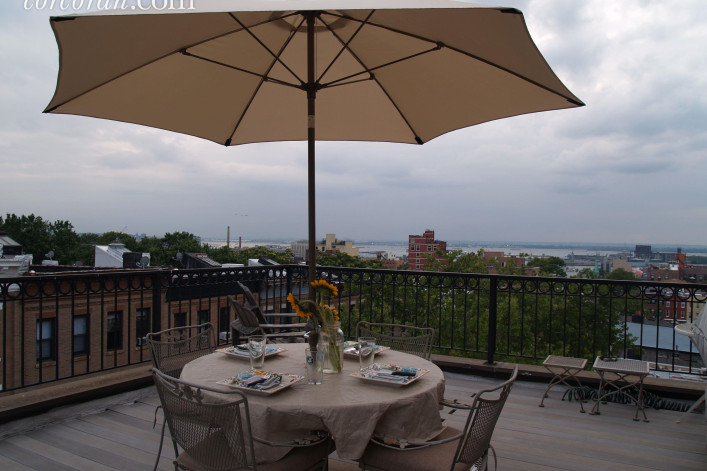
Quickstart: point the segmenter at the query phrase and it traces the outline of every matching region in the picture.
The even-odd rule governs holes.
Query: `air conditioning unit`
[[[136,345],[138,346],[142,346],[147,345],[147,338],[145,337],[141,337],[136,339]]]

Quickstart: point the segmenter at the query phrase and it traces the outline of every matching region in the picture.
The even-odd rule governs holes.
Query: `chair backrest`
[[[691,340],[698,352],[702,360],[703,365],[707,367],[707,303],[705,305],[695,321],[692,328],[693,333]]]
[[[476,395],[472,403],[464,430],[464,437],[460,442],[455,455],[454,464],[461,462],[470,467],[482,461],[489,449],[492,435],[501,413],[518,373],[518,365],[516,365],[509,380],[495,387],[479,391]]]
[[[267,322],[264,315],[259,303],[249,288],[238,280],[237,284],[243,293],[245,302],[244,301],[244,306],[252,311],[255,315],[259,323],[266,324]],[[265,333],[270,333],[269,331]]]
[[[227,296],[227,300],[230,305],[235,311],[235,319],[231,325],[238,332],[232,332],[234,345],[237,341],[237,334],[244,336],[263,333],[259,320],[253,311],[240,303],[231,296]]]
[[[150,333],[145,337],[150,350],[154,366],[161,371],[177,378],[181,373],[182,369],[185,364],[197,358],[213,352],[215,348],[214,328],[211,323],[172,328],[158,332]]]
[[[153,377],[164,412],[165,420],[169,427],[172,438],[184,451],[192,459],[207,469],[216,470],[255,469],[255,458],[247,400],[244,393],[235,390],[228,393],[228,400],[216,401],[203,394],[204,390],[218,392],[212,389],[179,380],[153,368]]]
[[[429,327],[419,327],[396,324],[391,324],[371,323],[362,321],[357,324],[356,331],[356,337],[372,337],[376,338],[376,343],[381,345],[390,347],[391,349],[413,354],[429,360],[431,356],[432,341],[434,336],[434,329]]]
[[[251,291],[246,285],[239,281],[235,282],[239,288],[243,293],[246,302],[252,306],[259,306],[259,304],[256,300],[255,297]]]

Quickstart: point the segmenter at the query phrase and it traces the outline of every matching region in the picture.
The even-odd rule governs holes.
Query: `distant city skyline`
[[[707,194],[702,190],[707,172],[707,101],[706,20],[702,1],[668,0],[658,2],[594,0],[590,2],[568,2],[561,0],[508,0],[499,4],[521,9],[536,45],[561,80],[588,106],[582,108],[534,114],[495,121],[449,133],[421,146],[379,143],[317,142],[317,237],[333,232],[342,240],[402,240],[431,227],[442,240],[613,243],[686,246],[707,244]],[[306,142],[287,142],[224,147],[192,137],[129,124],[75,116],[41,114],[55,90],[59,56],[48,17],[69,12],[24,8],[22,0],[0,2],[0,56],[4,60],[0,75],[0,171],[0,214],[35,214],[49,221],[70,220],[77,232],[120,231],[160,236],[168,232],[187,231],[203,238],[224,238],[229,225],[232,239],[303,239],[307,237]]]

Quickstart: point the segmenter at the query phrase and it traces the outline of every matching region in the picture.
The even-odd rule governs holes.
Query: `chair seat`
[[[469,466],[458,462],[453,469],[452,464],[460,440],[455,440],[450,442],[416,449],[396,450],[370,442],[365,451],[362,460],[366,465],[385,470],[390,470],[439,471],[468,471]],[[442,440],[459,434],[463,431],[448,426],[435,440]]]

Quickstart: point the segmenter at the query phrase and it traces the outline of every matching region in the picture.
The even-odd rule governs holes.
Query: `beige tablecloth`
[[[435,435],[442,429],[438,404],[444,393],[444,377],[442,371],[432,363],[414,355],[388,350],[376,356],[376,362],[428,369],[428,373],[413,383],[402,387],[384,384],[373,384],[349,375],[360,367],[357,359],[345,359],[342,374],[325,374],[322,385],[310,385],[304,380],[270,396],[262,396],[249,393],[248,397],[253,435],[271,441],[286,441],[316,429],[325,429],[331,433],[335,441],[338,455],[343,458],[355,460],[361,457],[373,433],[400,438],[423,440]],[[184,380],[226,390],[231,388],[215,383],[249,369],[248,359],[239,359],[217,352],[193,361],[185,366],[181,376]],[[287,351],[266,360],[265,369],[280,373],[305,375],[304,344],[279,344]],[[288,449],[255,446],[259,461],[275,461],[288,453]]]

